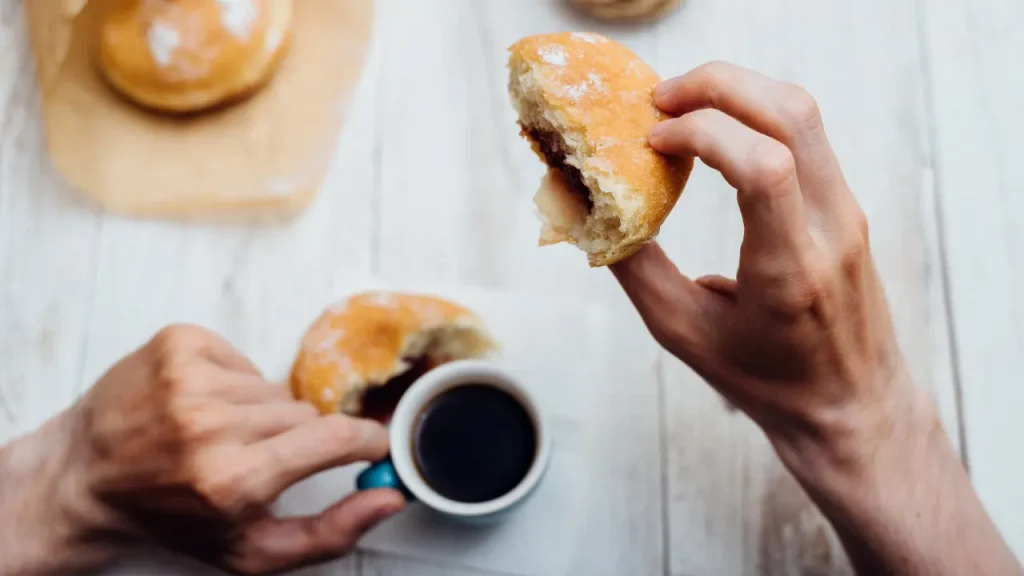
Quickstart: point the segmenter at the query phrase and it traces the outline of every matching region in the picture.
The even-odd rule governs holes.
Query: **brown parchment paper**
[[[108,86],[95,65],[99,15],[117,0],[26,0],[26,10],[34,50],[48,146],[54,166],[70,184],[115,213],[137,216],[196,217],[288,217],[309,204],[330,164],[352,93],[360,76],[372,30],[373,0],[294,0],[294,34],[290,51],[275,78],[253,98],[220,111],[191,118],[171,118],[145,111],[122,99]]]

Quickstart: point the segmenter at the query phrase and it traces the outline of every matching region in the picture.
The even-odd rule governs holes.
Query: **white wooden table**
[[[0,0],[0,441],[31,429],[79,396],[108,366],[168,321],[198,321],[218,330],[247,351],[258,350],[261,335],[273,330],[262,311],[293,298],[327,303],[350,274],[370,274],[407,285],[439,283],[558,296],[602,305],[633,353],[623,365],[621,388],[607,397],[607,421],[598,436],[608,445],[608,472],[600,478],[604,508],[619,529],[598,542],[617,559],[588,569],[587,574],[844,574],[850,572],[831,532],[747,419],[730,413],[685,366],[655,348],[606,270],[591,271],[572,248],[535,249],[537,227],[529,201],[542,169],[518,135],[505,93],[504,48],[524,34],[592,28],[626,42],[667,77],[712,59],[725,59],[803,84],[818,97],[833,145],[871,222],[873,247],[893,309],[901,343],[917,381],[931,391],[990,511],[1018,554],[1024,554],[1024,454],[1021,450],[1024,356],[1024,192],[1019,135],[1024,132],[1024,4],[1019,0],[687,0],[688,6],[653,28],[608,28],[575,19],[553,0],[380,0],[372,55],[338,148],[336,165],[318,200],[300,220],[284,226],[244,228],[128,220],[99,213],[66,187],[48,165],[20,1]],[[721,178],[700,166],[662,235],[662,243],[687,273],[734,273],[741,231],[732,193]],[[359,552],[327,571],[378,576],[394,574],[484,574],[478,570]]]

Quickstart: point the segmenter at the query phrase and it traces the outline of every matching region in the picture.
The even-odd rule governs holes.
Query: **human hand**
[[[736,280],[711,275],[692,281],[681,274],[655,243],[611,268],[658,342],[700,374],[732,404],[745,412],[762,427],[782,460],[834,524],[854,562],[864,573],[932,574],[1019,573],[1019,568],[984,512],[926,394],[914,387],[897,345],[888,307],[871,255],[866,220],[846,182],[830,146],[814,99],[804,90],[725,63],[711,63],[657,87],[654,104],[676,117],[658,124],[649,135],[650,145],[663,154],[698,157],[736,188],[744,231]]]
[[[285,387],[267,383],[247,359],[219,337],[199,328],[181,326],[164,329],[148,344],[112,368],[79,403],[38,432],[7,448],[24,456],[2,460],[23,479],[19,523],[47,522],[45,541],[72,556],[54,568],[79,569],[105,560],[136,540],[148,540],[234,573],[257,574],[274,572],[346,554],[366,530],[403,507],[405,501],[397,491],[377,490],[356,493],[314,517],[275,518],[267,507],[288,487],[319,471],[360,460],[377,460],[387,455],[388,432],[375,422],[336,415],[322,417],[312,405],[293,401]],[[22,535],[23,546],[41,541]],[[51,454],[41,460],[34,455],[46,450]],[[31,561],[21,566],[31,572]],[[0,487],[7,494],[11,485]]]
[[[803,446],[803,439],[838,441],[855,431],[851,420],[907,408],[920,399],[910,382],[896,342],[887,305],[870,253],[866,220],[841,172],[827,140],[814,99],[803,90],[727,64],[714,63],[662,84],[656,92],[655,104],[678,117],[659,124],[650,135],[651,146],[665,154],[698,156],[736,188],[745,230],[736,280],[713,276],[692,281],[681,275],[655,245],[613,269],[659,342],[701,374],[731,402],[759,423],[785,455]]]

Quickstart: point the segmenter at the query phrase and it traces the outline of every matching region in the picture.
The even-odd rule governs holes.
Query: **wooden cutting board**
[[[49,151],[56,170],[73,186],[111,212],[133,216],[247,219],[274,219],[294,215],[311,201],[331,160],[352,92],[359,80],[371,34],[373,15],[372,0],[323,0],[294,2],[294,42],[277,76],[254,98],[225,110],[188,119],[163,117],[140,109],[114,94],[95,67],[98,18],[117,0],[48,0],[26,2]]]

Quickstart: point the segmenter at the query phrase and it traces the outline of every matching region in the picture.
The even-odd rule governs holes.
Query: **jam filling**
[[[362,399],[362,405],[361,416],[375,420],[386,425],[390,420],[398,403],[407,390],[422,376],[431,370],[445,363],[443,360],[427,357],[405,360],[411,364],[410,368],[387,381],[383,386],[369,388],[365,392]]]
[[[567,179],[571,190],[585,199],[588,210],[593,208],[593,203],[590,197],[590,192],[585,183],[579,169],[564,162],[567,156],[563,140],[558,133],[534,128],[521,127],[524,135],[537,145],[546,162],[550,167],[558,169]]]

